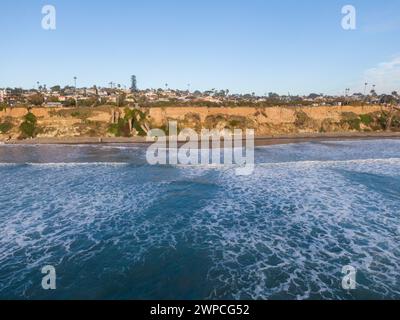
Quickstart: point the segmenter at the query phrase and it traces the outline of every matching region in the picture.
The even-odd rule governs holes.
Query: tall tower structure
[[[133,93],[137,91],[137,79],[135,75],[132,75],[131,78],[131,92]]]

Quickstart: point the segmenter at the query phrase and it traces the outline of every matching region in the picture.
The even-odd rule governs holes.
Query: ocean
[[[234,168],[209,166],[151,166],[146,163],[145,147],[132,145],[0,145],[0,299],[307,299],[400,299],[400,140],[373,140],[368,141],[322,142],[260,147],[255,150],[256,168],[251,176],[236,176]],[[55,266],[57,290],[43,290],[41,269],[47,265]],[[343,289],[343,266],[355,267],[357,287],[353,290]]]

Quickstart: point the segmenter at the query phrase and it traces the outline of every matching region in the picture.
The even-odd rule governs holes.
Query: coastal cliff
[[[269,107],[265,108],[247,107],[226,108],[192,107],[176,107],[139,109],[140,116],[129,118],[129,132],[118,132],[121,136],[144,134],[140,128],[165,128],[169,120],[177,120],[179,128],[191,128],[198,131],[204,128],[212,129],[237,128],[245,129],[250,128],[255,129],[256,135],[274,135],[308,133],[380,132],[387,129],[388,118],[390,117],[390,130],[400,131],[400,112],[389,113],[389,108],[378,105],[368,105],[364,106],[330,106],[308,107]],[[47,138],[60,137],[111,137],[116,135],[115,131],[111,130],[113,125],[118,126],[122,119],[127,118],[126,113],[136,109],[117,108],[110,106],[103,106],[94,108],[30,108],[9,108],[0,110],[0,140],[21,138],[21,125],[29,112],[36,117],[35,125],[37,126],[35,136]],[[139,130],[135,130],[135,121],[140,123]]]

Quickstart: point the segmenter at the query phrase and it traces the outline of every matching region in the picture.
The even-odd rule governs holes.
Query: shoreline
[[[369,140],[390,139],[400,139],[400,132],[383,132],[375,133],[372,132],[368,133],[329,133],[325,134],[317,133],[268,136],[255,136],[255,146],[259,146],[280,145],[296,143],[331,141]],[[110,137],[66,137],[64,138],[37,138],[26,140],[22,140],[0,141],[0,145],[80,145],[125,144],[137,144],[148,145],[154,142],[147,142],[145,137],[118,138]]]

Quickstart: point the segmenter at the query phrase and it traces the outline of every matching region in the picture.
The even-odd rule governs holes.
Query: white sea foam
[[[360,286],[378,296],[382,288],[387,289],[387,297],[399,297],[400,291],[396,278],[400,265],[400,252],[397,245],[400,235],[394,230],[400,219],[396,213],[400,208],[399,202],[388,200],[383,194],[352,182],[335,170],[342,168],[349,169],[360,164],[369,172],[380,171],[399,177],[399,172],[393,164],[399,164],[399,159],[329,162],[329,167],[315,167],[310,171],[309,162],[278,166],[269,165],[258,167],[254,176],[250,179],[239,178],[228,172],[221,175],[220,185],[226,186],[216,197],[220,201],[211,203],[194,217],[192,223],[198,231],[199,243],[205,238],[213,238],[215,266],[210,270],[209,277],[224,283],[211,298],[225,297],[228,293],[237,298],[264,299],[274,297],[301,299],[317,297],[340,298],[340,261],[348,261],[367,274],[370,270],[371,260],[375,266],[374,272],[368,274],[369,284]],[[378,249],[381,243],[387,244],[386,250]],[[272,286],[274,276],[281,280]],[[327,277],[332,283],[332,287],[326,284]],[[388,262],[379,261],[384,257]],[[321,272],[325,280],[320,280]]]
[[[256,166],[268,168],[269,167],[291,167],[295,166],[299,167],[318,166],[352,165],[377,164],[381,164],[400,165],[400,158],[376,159],[370,159],[337,160],[332,160],[322,161],[318,160],[310,161],[293,161],[283,162],[257,163]],[[126,166],[132,164],[129,162],[63,162],[41,163],[26,162],[26,163],[0,163],[0,166],[8,167],[9,166],[18,166],[23,165],[41,167],[67,167],[90,166]],[[186,165],[180,164],[176,165],[172,165],[172,167],[180,168],[213,169],[233,169],[238,167],[235,165],[211,164]]]
[[[76,167],[97,166],[108,166],[112,167],[121,166],[126,166],[131,164],[127,162],[70,162],[68,163],[64,162],[62,163],[26,163],[26,165],[37,167]]]
[[[22,166],[43,167],[77,167],[98,166],[108,166],[112,167],[119,166],[126,166],[131,164],[128,162],[58,162],[60,163],[55,162],[53,163],[0,163],[0,166],[8,167],[11,166]]]
[[[258,164],[252,177],[240,177],[230,168],[130,166],[126,163],[67,163],[29,164],[27,170],[8,170],[7,165],[1,170],[0,201],[0,297],[13,292],[17,295],[23,292],[30,297],[33,284],[27,281],[33,271],[50,262],[68,268],[69,272],[83,273],[88,277],[95,272],[97,282],[114,274],[131,273],[130,267],[144,263],[152,250],[159,248],[161,252],[184,245],[207,254],[211,260],[205,281],[214,284],[208,298],[283,298],[296,299],[319,298],[354,298],[341,290],[341,270],[344,264],[354,265],[362,273],[364,280],[358,287],[374,297],[387,298],[400,298],[398,271],[400,267],[399,230],[400,195],[397,186],[400,179],[400,158],[392,150],[387,158],[372,148],[367,159],[298,161],[267,163],[268,159]],[[300,146],[281,148],[284,152],[292,152]],[[357,158],[359,151],[353,149],[351,158]],[[316,151],[312,149],[310,158],[314,159]],[[342,155],[332,152],[332,159]],[[79,283],[68,283],[76,288]]]
[[[381,164],[400,165],[400,158],[394,158],[380,159],[373,158],[369,159],[362,159],[340,160],[323,160],[301,161],[275,162],[267,163],[259,163],[256,165],[265,167],[284,166],[292,167],[293,165],[300,166],[330,166],[343,165],[374,164]]]

